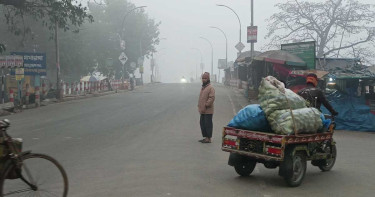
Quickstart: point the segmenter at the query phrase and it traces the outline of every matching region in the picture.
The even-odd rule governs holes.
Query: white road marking
[[[229,99],[232,106],[233,114],[236,115],[236,112],[234,104],[232,99],[230,95],[228,94]]]

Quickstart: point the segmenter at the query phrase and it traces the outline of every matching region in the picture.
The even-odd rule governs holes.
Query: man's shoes
[[[209,140],[203,140],[202,143],[211,143],[211,141]]]
[[[203,143],[205,140],[206,139],[202,139],[197,142],[199,142]]]

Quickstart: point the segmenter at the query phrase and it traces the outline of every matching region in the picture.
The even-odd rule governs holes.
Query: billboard
[[[38,53],[18,52],[11,52],[11,55],[16,55],[23,56],[23,61],[24,75],[31,76],[39,75],[42,76],[46,76],[46,54],[44,53]]]
[[[23,67],[23,58],[22,56],[12,55],[6,56],[0,56],[0,67],[3,68],[10,68]]]
[[[218,59],[218,69],[226,69],[227,67],[226,59]]]
[[[308,69],[314,70],[316,67],[315,61],[316,57],[316,52],[315,41],[312,41],[308,42],[303,42],[286,44],[282,44],[281,46],[281,50],[283,50],[295,55],[299,57],[304,61],[306,62]]]

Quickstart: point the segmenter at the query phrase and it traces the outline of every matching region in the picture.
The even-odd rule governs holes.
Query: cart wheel
[[[247,160],[242,162],[241,162],[234,165],[235,171],[241,176],[247,177],[248,176],[252,173],[256,165],[256,161],[251,160]]]
[[[332,149],[331,156],[331,158],[323,160],[319,160],[319,162],[317,166],[319,167],[321,171],[330,171],[333,167],[335,163],[337,155],[337,152],[336,145],[333,144],[333,145],[327,147],[325,151],[326,152],[330,153],[331,150],[329,149]]]
[[[294,149],[292,148],[290,148],[285,151],[284,161],[281,163],[279,171],[280,170],[279,174],[283,177],[288,185],[292,187],[296,187],[300,185],[302,182],[304,178],[306,171],[306,157],[305,153],[301,152],[296,152],[293,156]]]

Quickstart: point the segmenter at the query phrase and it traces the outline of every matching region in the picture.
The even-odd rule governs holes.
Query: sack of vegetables
[[[270,76],[266,76],[268,77],[263,78],[259,87],[259,93],[258,98],[261,107],[267,116],[278,110],[291,109],[297,109],[306,107],[306,101],[301,97],[292,91],[285,88],[283,83],[279,81],[274,77]]]
[[[269,122],[273,131],[278,134],[288,135],[297,133],[298,134],[312,134],[317,133],[318,130],[322,129],[323,125],[321,117],[320,118],[321,113],[318,109],[314,108],[300,108],[302,109],[288,110],[280,110],[276,111],[269,116],[268,119]]]

